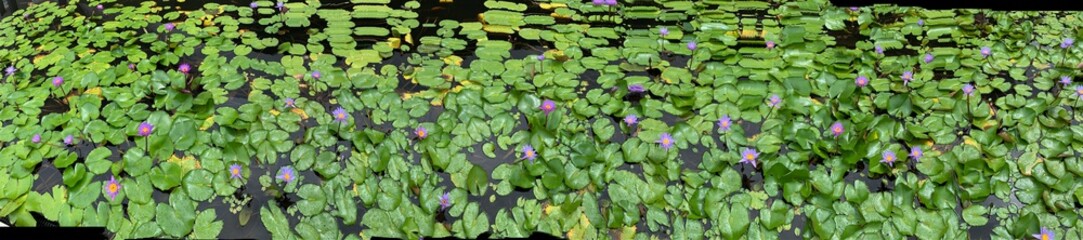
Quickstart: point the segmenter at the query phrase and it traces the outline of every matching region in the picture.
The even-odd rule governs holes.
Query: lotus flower
[[[968,83],[969,84],[964,84],[962,87],[962,91],[968,96],[973,96],[974,90],[975,90],[974,86]]]
[[[547,115],[554,111],[556,107],[555,102],[552,101],[547,99],[547,100],[542,101],[544,102],[538,107]]]
[[[645,89],[643,85],[639,84],[630,84],[632,85],[628,85],[628,91],[634,93],[641,93],[645,91]]]
[[[741,153],[742,159],[741,157],[740,163],[745,163],[750,164],[755,168],[757,168],[757,159],[759,154],[756,150],[749,148],[743,148],[742,152]]]
[[[321,78],[322,75],[321,74],[318,70],[314,70],[310,75],[315,79],[317,79]]]
[[[36,144],[41,142],[41,138],[40,134],[36,134],[32,136],[31,141],[31,142]]]
[[[334,121],[336,121],[340,123],[347,123],[347,121],[348,113],[342,107],[338,107],[332,112],[334,119]]]
[[[901,77],[904,81],[904,85],[908,85],[908,84],[912,79],[913,81],[913,73],[910,71],[905,71],[902,75]]]
[[[928,64],[929,63],[930,63],[934,60],[934,56],[930,53],[927,53],[924,57],[924,62]]]
[[[844,128],[842,123],[840,122],[836,122],[831,125],[830,130],[836,139],[837,138],[844,132]]]
[[[441,209],[446,209],[450,207],[451,206],[451,202],[450,197],[448,192],[445,192],[444,194],[439,197],[439,202]]]
[[[60,87],[64,82],[64,81],[63,77],[57,76],[52,79],[52,85],[55,87]]]
[[[146,137],[152,134],[154,127],[153,125],[148,122],[142,122],[138,127],[138,134],[141,136]]]
[[[1059,82],[1060,83],[1066,86],[1071,84],[1072,82],[1071,77],[1069,76],[1062,76]]]
[[[888,165],[893,167],[893,163],[897,160],[896,154],[891,150],[887,150],[882,153],[882,160],[879,162],[885,163],[889,164]]]
[[[671,137],[669,133],[661,133],[660,138],[660,139],[656,141],[661,145],[661,147],[668,151],[672,146],[674,141],[672,137]]]
[[[251,7],[249,8],[258,8],[259,6],[260,5],[256,2],[251,2],[249,6]]]
[[[190,73],[191,67],[188,63],[183,63],[179,65],[178,70],[183,73],[186,74]]]
[[[1031,235],[1035,238],[1041,240],[1051,240],[1055,239],[1055,237],[1054,232],[1041,226],[1039,234],[1038,232],[1038,234]]]
[[[285,101],[285,107],[292,108],[296,107],[295,104],[295,99],[291,98],[287,98],[283,101]]]
[[[859,75],[855,80],[855,84],[859,87],[865,87],[868,83],[869,81],[867,77],[862,75]]]
[[[527,144],[522,147],[522,149],[523,157],[520,159],[526,159],[530,161],[530,163],[534,163],[533,162],[536,157],[536,153],[532,146],[528,144]]]
[[[767,49],[773,49],[775,46],[775,42],[770,40],[765,42]]]
[[[282,167],[279,173],[276,177],[277,179],[282,180],[287,183],[292,182],[296,177],[294,171],[291,167],[287,166],[283,167]]]
[[[165,22],[164,27],[166,31],[171,31],[175,29],[175,24],[173,23],[166,23]]]
[[[719,130],[724,131],[729,131],[731,128],[732,123],[731,118],[727,115],[723,114],[725,115],[722,115],[717,124],[719,128]]]
[[[1060,47],[1066,49],[1070,47],[1074,44],[1074,39],[1072,38],[1066,38],[1061,42]]]
[[[16,72],[16,68],[13,66],[7,66],[9,67],[5,68],[5,73],[7,76],[11,76]]]
[[[692,51],[695,51],[697,49],[697,45],[695,41],[689,41],[691,42],[687,43],[687,48]]]
[[[229,169],[229,170],[231,177],[232,178],[236,179],[240,179],[242,178],[241,173],[242,168],[241,165],[237,164],[232,164]]]
[[[72,145],[74,140],[74,139],[72,135],[67,135],[63,140],[64,144],[67,145]]]
[[[980,52],[983,56],[984,57],[989,57],[991,54],[991,48],[986,46],[981,48]]]
[[[664,37],[668,35],[669,33],[669,31],[667,27],[661,27],[660,26],[659,31],[660,36]]]
[[[110,199],[111,200],[115,200],[116,197],[121,189],[121,187],[120,183],[116,180],[114,176],[111,176],[110,180],[106,183],[104,187],[106,192],[106,194]]]
[[[878,45],[877,44],[874,48],[874,51],[878,54],[882,54],[880,55],[884,54],[884,48],[882,46]]]
[[[923,26],[924,25],[924,21],[923,19],[919,19],[917,22],[918,27],[919,26]]]
[[[427,129],[426,129],[422,126],[418,126],[414,131],[415,135],[420,139],[425,139],[428,135]]]
[[[768,100],[768,105],[773,108],[777,108],[780,107],[781,101],[780,97],[776,94],[773,94]]]
[[[636,115],[632,114],[630,114],[626,116],[623,121],[624,121],[627,126],[631,126],[637,123],[638,120]]]
[[[920,147],[916,146],[912,146],[910,152],[909,156],[914,160],[916,161],[920,161],[920,159],[923,155],[923,151]]]

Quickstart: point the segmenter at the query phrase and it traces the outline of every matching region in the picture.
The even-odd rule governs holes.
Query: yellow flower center
[[[893,156],[889,156],[891,155],[887,156],[886,155],[885,160],[889,162],[893,162],[895,157]]]
[[[338,119],[339,117],[340,119],[345,118],[345,115],[343,113],[339,113],[336,115]]]
[[[287,181],[289,181],[291,178],[291,174],[287,173],[286,172],[283,176],[283,179]]]
[[[1077,94],[1083,95],[1083,89],[1079,89],[1078,91],[1077,89]]]
[[[1049,240],[1050,238],[1051,237],[1047,234],[1043,234],[1041,235],[1042,239],[1043,240]]]
[[[662,139],[662,144],[667,145],[669,145],[671,143],[670,139],[666,138],[664,139]]]
[[[109,192],[111,193],[115,193],[117,192],[119,187],[118,188],[117,184],[112,183],[110,184],[109,185]]]
[[[150,131],[149,128],[144,126],[144,127],[141,128],[141,132],[144,134],[150,133],[148,132]]]
[[[727,127],[731,124],[729,122],[725,122],[725,121],[721,123],[721,126],[723,127]]]
[[[533,158],[535,153],[533,152],[535,151],[527,151],[525,154],[527,158]]]
[[[747,160],[751,160],[755,158],[755,156],[753,154],[749,153],[750,154],[746,154],[745,157]]]
[[[239,175],[239,169],[232,169],[232,173],[236,175]]]
[[[428,134],[423,130],[418,130],[417,133],[418,136],[423,138]]]
[[[842,131],[841,127],[837,127],[837,126],[832,130],[835,132],[842,132]]]

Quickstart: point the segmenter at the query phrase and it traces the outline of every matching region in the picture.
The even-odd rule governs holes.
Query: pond
[[[538,1],[512,0],[153,1],[125,0],[37,2],[3,2],[0,42],[0,186],[0,221],[13,226],[101,226],[108,238],[193,238],[314,239],[534,237],[648,239],[1021,239],[1044,233],[1067,239],[1083,239],[1078,219],[1083,203],[1082,127],[1074,109],[1082,106],[1083,50],[1073,41],[1083,38],[1079,12],[1020,12],[961,9],[933,10],[901,6],[838,7],[826,1]]]

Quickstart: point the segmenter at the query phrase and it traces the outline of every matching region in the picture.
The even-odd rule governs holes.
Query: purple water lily
[[[968,96],[973,96],[973,95],[975,88],[974,86],[968,83],[962,86],[962,92]]]
[[[643,85],[639,84],[632,84],[627,86],[627,88],[629,92],[636,93],[641,93],[645,91],[645,89]]]
[[[837,138],[844,132],[844,127],[842,123],[840,122],[836,122],[831,125],[830,130],[836,139]]]
[[[605,0],[605,5],[611,6],[615,6],[619,4],[618,3],[616,0]]]
[[[128,66],[129,70],[133,70],[134,71],[136,67],[137,66],[133,63],[129,63]]]
[[[849,8],[851,9],[849,10],[854,11],[859,11],[859,7],[853,6]]]
[[[153,132],[154,126],[148,122],[142,122],[138,127],[138,135],[145,137],[149,136]]]
[[[231,178],[236,179],[240,179],[242,178],[241,173],[242,169],[241,165],[237,164],[232,164],[229,169],[230,174]]]
[[[31,139],[31,142],[36,144],[41,142],[41,135],[39,134],[34,134]]]
[[[908,84],[912,79],[913,81],[913,75],[912,71],[906,71],[902,74],[901,78],[904,82],[904,85],[908,85]]]
[[[1076,86],[1075,92],[1076,92],[1077,97],[1083,98],[1083,86]]]
[[[166,23],[165,22],[164,27],[166,31],[171,31],[175,29],[175,24],[173,23]]]
[[[1061,48],[1066,49],[1070,47],[1074,44],[1074,39],[1072,38],[1067,38],[1063,40],[1060,45]]]
[[[592,4],[595,5],[605,5],[605,1],[603,0],[592,0]]]
[[[296,176],[293,169],[289,166],[285,166],[281,168],[279,173],[276,177],[277,179],[282,180],[287,183],[292,182],[296,177]]]
[[[877,44],[874,48],[874,51],[878,54],[882,54],[880,55],[884,54],[884,48],[882,46],[878,45]]]
[[[912,146],[910,150],[910,154],[909,155],[911,158],[912,159],[916,161],[920,161],[920,159],[923,155],[923,151],[920,147],[916,146]]]
[[[1037,234],[1033,234],[1032,236],[1037,239],[1040,240],[1051,240],[1055,239],[1055,235],[1054,232],[1044,227],[1041,227],[1039,233]]]
[[[318,79],[321,78],[322,74],[317,70],[315,70],[310,74],[314,79]]]
[[[347,123],[347,120],[348,114],[344,108],[340,107],[338,107],[332,112],[333,118],[334,116],[334,121],[341,123]]]
[[[780,107],[781,103],[781,99],[777,94],[773,94],[768,100],[768,106],[773,107],[771,108],[776,108]]]
[[[867,77],[862,75],[859,75],[855,80],[855,85],[857,85],[859,87],[865,87],[868,83],[869,81]]]
[[[285,107],[292,108],[296,107],[295,104],[295,99],[291,98],[287,98],[283,101],[285,101]]]
[[[275,8],[279,10],[280,11],[284,11],[285,7],[283,2],[280,1],[276,3]]]
[[[660,137],[661,138],[655,142],[660,143],[661,147],[668,151],[673,145],[674,140],[673,140],[672,136],[668,133],[661,133]]]
[[[103,186],[107,196],[111,199],[109,200],[115,200],[116,197],[121,189],[121,187],[120,183],[116,180],[114,176],[111,176],[109,181]]]
[[[16,72],[16,68],[13,66],[7,66],[9,67],[5,68],[5,73],[7,76],[11,76]]]
[[[981,48],[980,53],[981,53],[983,57],[989,57],[991,54],[991,48],[986,46]]]
[[[546,115],[550,114],[551,112],[555,111],[556,105],[554,101],[548,99],[543,101],[543,102],[539,107],[545,114]]]
[[[889,164],[888,165],[893,167],[893,163],[897,160],[896,154],[891,150],[887,150],[882,153],[882,160],[879,162],[885,163]]]
[[[96,9],[100,11],[104,9],[104,6],[100,4],[99,3],[96,7]]]
[[[629,126],[635,125],[638,121],[638,120],[637,116],[633,114],[629,114],[623,120],[626,125]]]
[[[771,41],[769,40],[765,42],[767,50],[768,49],[773,49],[775,46],[776,45],[774,41]]]
[[[697,48],[697,43],[694,41],[689,41],[691,42],[687,43],[687,49],[692,50],[690,51],[695,51]]]
[[[536,59],[539,61],[544,61],[546,58],[544,54],[540,54],[536,56]]]
[[[522,147],[522,151],[523,155],[520,159],[526,159],[530,161],[530,163],[534,163],[533,162],[536,157],[536,153],[532,146],[528,144],[527,144]]]
[[[54,77],[51,82],[54,87],[60,87],[64,82],[64,78],[59,76],[55,77]]]
[[[743,148],[742,152],[741,153],[741,158],[740,163],[745,163],[750,164],[754,167],[752,168],[757,168],[757,159],[759,155],[759,154],[755,149],[747,148]]]
[[[256,2],[251,2],[249,6],[251,7],[249,8],[258,8],[259,6],[260,5]]]
[[[64,144],[67,145],[72,145],[74,140],[74,139],[72,135],[67,135],[63,140]]]
[[[1059,82],[1060,83],[1065,86],[1069,85],[1073,82],[1072,81],[1070,76],[1062,76]]]
[[[414,134],[420,139],[424,139],[428,136],[428,132],[427,129],[422,126],[419,126],[414,130]]]
[[[919,19],[917,22],[918,27],[919,26],[923,26],[924,25],[924,21],[923,19]]]
[[[659,35],[663,37],[667,36],[669,33],[669,31],[667,27],[660,27],[659,30]]]
[[[719,130],[724,131],[728,131],[730,130],[732,125],[732,121],[730,117],[726,114],[725,114],[721,116],[717,123]]]
[[[191,66],[187,63],[181,63],[178,68],[179,71],[187,75],[190,71],[191,70]]]
[[[441,209],[446,209],[450,207],[451,206],[451,202],[450,197],[448,192],[446,192],[439,197],[439,202]]]
[[[926,63],[930,63],[934,60],[934,56],[930,53],[926,53],[928,54],[924,55],[924,62]]]

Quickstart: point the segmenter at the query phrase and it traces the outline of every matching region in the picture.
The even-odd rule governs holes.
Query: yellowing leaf
[[[93,87],[95,88],[86,89],[88,90],[84,91],[84,94],[90,94],[100,96],[102,96],[102,89],[99,87]]]
[[[310,117],[309,116],[303,109],[297,108],[292,108],[290,111],[298,115],[303,119],[301,120],[306,120]]]
[[[213,115],[204,120],[204,121],[200,127],[199,130],[201,131],[205,131],[211,127],[214,123],[214,117]]]
[[[167,161],[172,162],[176,164],[182,168],[186,172],[196,169],[202,168],[200,162],[190,155],[183,158],[180,158],[173,154]]]
[[[280,114],[280,112],[274,109],[272,109],[269,111],[272,115],[276,116]]]
[[[388,46],[394,49],[398,49],[401,45],[402,41],[400,38],[394,37],[388,39]]]

